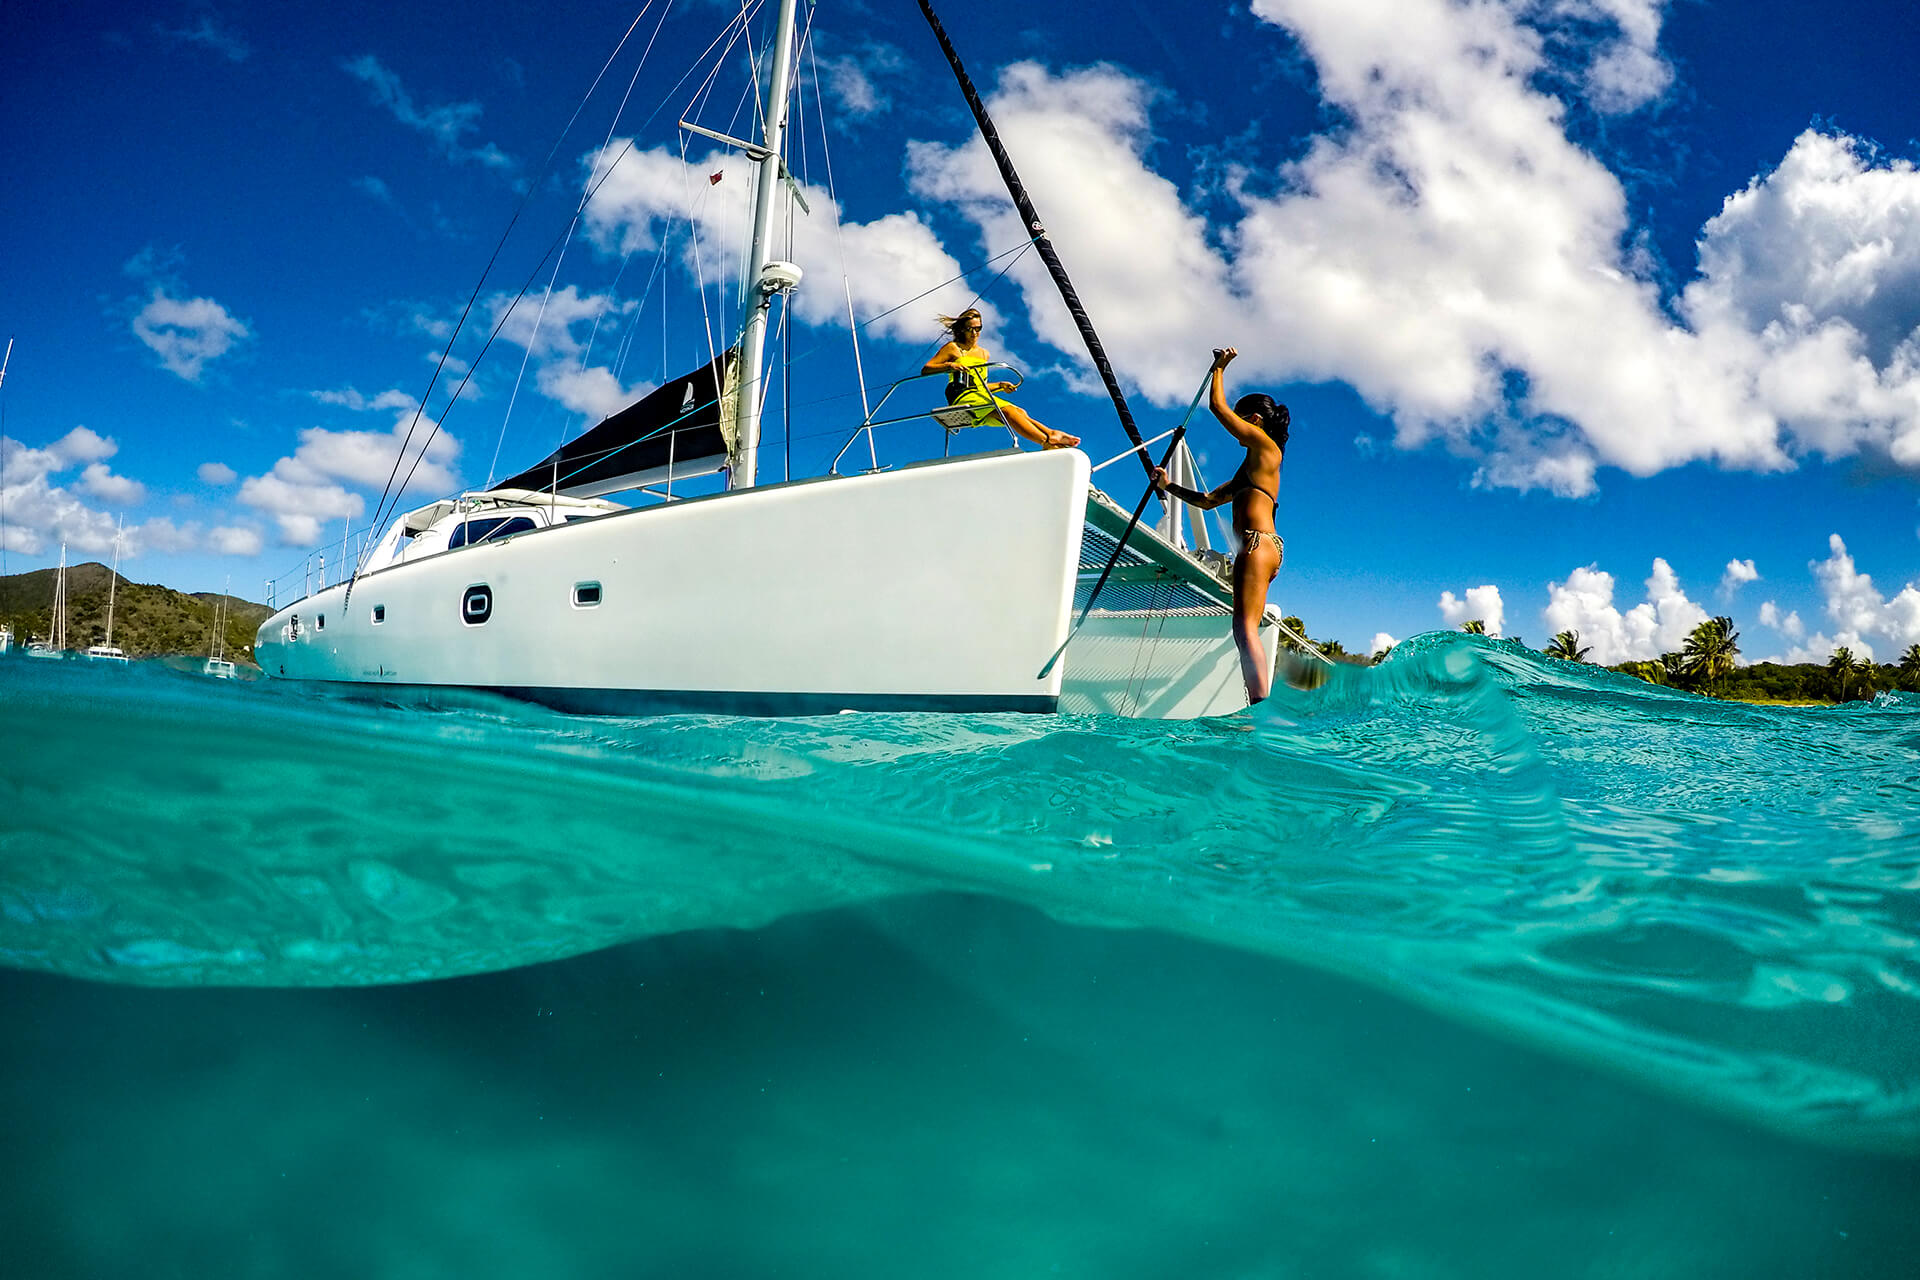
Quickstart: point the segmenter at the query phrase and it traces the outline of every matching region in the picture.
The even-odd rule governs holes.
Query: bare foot
[[[1063,432],[1049,429],[1048,437],[1043,446],[1044,449],[1056,449],[1077,446],[1080,442],[1080,438]]]

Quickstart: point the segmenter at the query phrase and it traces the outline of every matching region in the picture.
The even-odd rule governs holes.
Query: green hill
[[[206,658],[211,653],[216,607],[222,599],[219,593],[185,594],[160,585],[135,583],[118,576],[113,598],[113,643],[133,659],[175,654]],[[49,635],[56,570],[44,569],[0,578],[0,624],[11,629],[17,646]],[[105,640],[110,583],[117,576],[103,564],[91,562],[68,568],[67,642],[70,649],[81,650]],[[256,628],[273,612],[267,607],[228,595],[224,657],[250,664]]]

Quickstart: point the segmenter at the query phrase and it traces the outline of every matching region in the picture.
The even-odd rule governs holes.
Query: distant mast
[[[766,338],[772,295],[791,287],[792,282],[780,273],[770,273],[767,246],[776,191],[785,169],[782,157],[788,105],[788,84],[792,70],[796,0],[780,0],[773,39],[773,49],[763,121],[763,153],[756,157],[759,163],[754,204],[752,237],[747,257],[746,304],[740,347],[740,387],[734,416],[740,458],[729,483],[732,488],[749,488],[756,482],[762,403],[765,391],[764,363]]]
[[[123,516],[119,525],[116,529],[113,562],[110,572],[109,587],[109,609],[107,617],[105,647],[112,648],[114,613],[118,577],[117,568],[124,522]]]

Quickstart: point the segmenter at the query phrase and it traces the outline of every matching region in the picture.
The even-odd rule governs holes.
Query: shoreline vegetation
[[[185,594],[157,584],[136,584],[96,561],[67,568],[67,631],[69,647],[78,653],[105,639],[110,583],[113,587],[113,641],[130,659],[177,655],[206,659],[212,651],[216,610],[224,599],[219,593]],[[11,630],[16,648],[51,635],[55,569],[42,569],[0,578],[0,625]],[[227,595],[225,600],[224,656],[240,665],[253,667],[252,644],[258,627],[273,612],[265,606]]]
[[[1662,686],[1719,699],[1760,705],[1822,707],[1869,700],[1886,691],[1920,692],[1920,643],[1910,644],[1896,663],[1878,664],[1854,654],[1848,646],[1837,646],[1825,663],[1737,663],[1739,634],[1728,616],[1709,618],[1693,630],[1680,650],[1663,654],[1657,659],[1627,661],[1602,668]],[[1581,645],[1579,631],[1561,631],[1539,652],[1551,659],[1586,664],[1591,648]],[[1335,641],[1315,641],[1316,645],[1337,661],[1367,666],[1382,661],[1391,649],[1366,656],[1348,653]],[[1483,619],[1465,621],[1460,629],[1468,634],[1488,635]],[[1297,633],[1306,634],[1301,619],[1292,616],[1284,621]],[[1505,637],[1506,641],[1527,647],[1521,636]]]
[[[1920,693],[1920,644],[1909,645],[1897,662],[1877,664],[1839,646],[1825,663],[1738,663],[1739,637],[1729,617],[1714,617],[1699,624],[1679,651],[1604,667],[1664,687],[1754,705],[1822,707],[1867,700],[1889,689]],[[76,652],[104,639],[110,581],[116,580],[114,640],[130,657],[207,656],[211,650],[219,593],[183,593],[160,585],[134,583],[95,561],[68,568],[68,636]],[[50,634],[55,569],[44,569],[0,578],[0,625],[10,629],[17,647]],[[273,612],[267,606],[227,595],[224,655],[245,666],[253,666],[252,642],[258,627]],[[1563,631],[1538,652],[1561,661],[1587,663],[1590,647],[1582,646],[1578,631]],[[1312,644],[1337,663],[1366,666],[1384,661],[1390,649],[1368,654],[1351,653],[1337,640],[1315,640]],[[1485,622],[1471,619],[1460,627],[1466,633],[1486,635]],[[1309,634],[1300,617],[1287,617],[1284,623],[1300,636]],[[1283,641],[1283,648],[1299,652],[1301,646]],[[1506,641],[1525,646],[1523,638],[1514,635]]]

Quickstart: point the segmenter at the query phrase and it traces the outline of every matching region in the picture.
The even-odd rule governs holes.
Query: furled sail
[[[1136,455],[1150,475],[1154,467],[1102,344],[1060,260],[996,130],[953,45],[928,0],[919,0],[921,10],[948,60],[1020,216],[1042,260],[1055,283],[1111,399],[1126,435],[1136,447]]]
[[[590,497],[718,472],[730,464],[736,452],[732,407],[737,391],[737,353],[730,349],[702,368],[670,380],[626,408],[616,412],[530,468],[501,482],[496,487]]]

